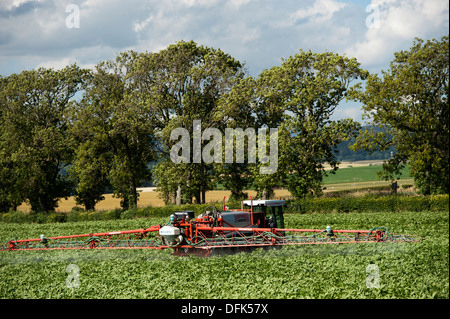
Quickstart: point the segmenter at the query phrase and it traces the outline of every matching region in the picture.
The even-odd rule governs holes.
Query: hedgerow
[[[289,213],[337,213],[360,212],[396,212],[413,211],[411,212],[428,211],[434,212],[441,211],[449,211],[449,195],[413,196],[393,195],[389,196],[367,195],[366,196],[356,197],[349,196],[330,198],[326,197],[320,198],[309,198],[290,202],[286,210]]]
[[[429,212],[449,211],[449,195],[413,196],[406,196],[398,194],[389,196],[369,195],[358,197],[352,196],[309,198],[294,201],[288,200],[285,212],[294,214],[301,213],[338,213],[361,212],[402,212],[407,211],[412,212],[431,211]],[[182,206],[169,205],[160,207],[152,207],[136,208],[124,211],[119,209],[100,211],[85,211],[77,207],[68,213],[60,213],[56,212],[46,213],[34,212],[26,213],[19,211],[0,214],[0,222],[7,223],[35,223],[39,224],[50,223],[75,222],[109,220],[142,218],[153,217],[169,217],[174,211],[192,210],[197,215],[204,212],[207,207],[211,205],[215,206],[220,210],[223,203],[209,203],[205,204],[180,205]],[[231,208],[240,208],[240,202],[229,202],[225,204]]]

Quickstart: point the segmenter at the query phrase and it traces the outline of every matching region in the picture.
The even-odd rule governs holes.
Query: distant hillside
[[[386,160],[392,157],[393,154],[395,154],[395,148],[393,148],[383,152],[379,151],[376,151],[371,154],[366,151],[353,151],[348,148],[355,142],[354,138],[350,140],[339,144],[336,149],[338,154],[336,156],[339,161],[347,161],[354,162],[352,161],[373,160]],[[375,131],[381,131],[382,129],[378,127],[373,127]],[[372,126],[364,126],[363,129],[370,129]]]

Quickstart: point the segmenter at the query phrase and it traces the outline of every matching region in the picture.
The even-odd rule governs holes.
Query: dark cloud
[[[45,3],[36,1],[37,0],[30,0],[32,1],[28,1],[21,3],[17,5],[13,5],[10,7],[0,7],[0,18],[11,18],[27,14],[37,9],[43,8],[47,5]]]

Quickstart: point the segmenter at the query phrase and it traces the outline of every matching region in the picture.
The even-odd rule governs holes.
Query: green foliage
[[[195,134],[199,133],[202,140],[201,132],[209,128],[223,130],[228,121],[218,114],[231,114],[230,109],[234,105],[233,100],[236,93],[230,93],[233,87],[241,82],[244,76],[243,65],[229,55],[218,49],[198,45],[192,41],[188,42],[180,41],[157,53],[151,53],[141,54],[138,66],[142,88],[142,99],[153,107],[156,114],[159,131],[161,138],[162,157],[155,168],[156,175],[155,180],[167,203],[191,203],[194,197],[197,203],[205,203],[205,191],[212,189],[214,175],[211,163],[199,162],[194,160],[195,153],[201,156],[194,147],[193,139]],[[189,134],[190,151],[186,160],[182,163],[175,164],[169,160],[169,153],[176,142],[172,140],[171,134],[174,129],[185,129]],[[201,127],[196,127],[194,132],[194,124],[196,120],[201,121]],[[201,148],[208,143],[204,141],[200,143]]]
[[[412,48],[408,51],[397,52],[388,71],[383,71],[381,77],[377,74],[370,75],[367,80],[366,89],[361,95],[365,117],[372,121],[371,124],[385,128],[381,133],[370,130],[362,132],[357,139],[353,149],[363,149],[368,151],[379,150],[384,151],[391,147],[395,147],[397,151],[394,157],[386,162],[384,166],[384,179],[389,180],[408,162],[417,187],[425,194],[449,193],[449,111],[448,94],[449,72],[449,49],[448,36],[444,36],[440,41],[435,39],[426,41],[417,38]]]
[[[449,195],[419,196],[408,196],[396,195],[386,196],[370,195],[355,197],[350,195],[338,197],[307,198],[300,200],[290,202],[286,212],[299,213],[337,213],[360,212],[390,212],[394,213],[403,212],[415,212],[428,211],[433,212],[448,211],[449,207]]]
[[[279,169],[282,175],[280,184],[284,186],[297,198],[301,198],[309,194],[321,194],[323,163],[328,162],[336,170],[338,162],[333,151],[338,144],[350,138],[353,132],[359,128],[359,124],[350,119],[335,121],[329,119],[340,102],[345,99],[351,99],[360,88],[360,83],[349,85],[354,81],[366,79],[367,71],[361,69],[356,59],[351,59],[332,53],[319,53],[305,52],[301,50],[298,54],[283,61],[282,66],[263,71],[257,80],[259,103],[256,109],[261,125],[269,125],[269,127],[279,127]]]
[[[418,243],[347,244],[339,245],[312,245],[284,247],[280,250],[265,251],[258,248],[255,252],[205,258],[192,257],[184,258],[171,256],[171,251],[131,250],[48,251],[0,252],[0,298],[24,299],[35,298],[66,299],[111,299],[115,298],[136,299],[297,299],[449,299],[449,243],[448,238],[449,216],[447,211],[433,214],[426,212],[322,214],[287,215],[285,221],[287,227],[324,229],[329,224],[334,229],[369,229],[375,226],[387,226],[391,232],[423,236],[423,241]],[[137,229],[166,222],[166,218],[153,218],[115,221],[92,221],[73,223],[36,225],[0,224],[0,240],[3,242],[12,238],[33,238],[43,234],[47,236],[76,234],[129,229]],[[78,266],[79,288],[68,288],[65,281],[75,274],[65,271],[69,264]],[[367,286],[371,273],[367,271],[369,264],[379,269],[379,288]]]
[[[0,212],[14,211],[24,202],[30,204],[33,211],[49,213],[55,210],[61,198],[75,195],[77,204],[92,212],[106,190],[112,190],[129,216],[147,215],[137,209],[138,197],[137,187],[150,180],[155,182],[167,204],[205,203],[206,193],[219,183],[231,191],[233,200],[245,197],[244,189],[255,189],[260,197],[271,197],[277,187],[287,188],[296,199],[322,194],[323,178],[336,173],[340,158],[339,147],[348,141],[352,141],[360,124],[350,119],[330,120],[337,107],[344,100],[361,100],[372,125],[362,131],[352,148],[383,154],[384,158],[394,149],[396,155],[384,163],[381,177],[388,180],[397,176],[408,164],[416,185],[423,194],[448,194],[448,36],[438,41],[417,39],[410,51],[397,52],[388,72],[369,75],[355,59],[330,52],[318,53],[303,51],[283,60],[281,65],[264,71],[256,78],[247,76],[244,65],[221,50],[191,42],[180,41],[156,53],[121,52],[112,61],[100,61],[93,72],[73,65],[59,71],[41,68],[0,78]],[[221,159],[212,163],[200,160],[204,146],[221,145],[214,135],[200,134],[211,128],[224,135],[227,128],[255,129],[278,128],[277,169],[273,174],[260,173],[267,163],[234,160],[224,164],[224,154],[216,154],[216,148],[210,147],[210,154]],[[176,142],[171,135],[176,128],[189,132],[189,156],[184,163],[174,164],[169,155]],[[101,218],[95,213],[86,213],[85,219]],[[246,142],[244,148],[247,155],[254,152]],[[332,171],[324,171],[325,162],[331,165]],[[200,140],[200,145],[193,143],[195,134]],[[195,121],[201,121],[201,127],[194,127]]]
[[[68,122],[67,111],[75,94],[82,89],[89,72],[73,65],[60,70],[47,69],[41,68],[30,71],[24,71],[19,74],[13,74],[4,79],[0,93],[0,201],[1,205],[0,210],[14,209],[24,201],[28,201],[34,211],[53,211],[57,206],[58,199],[69,195],[70,182],[61,171],[71,163],[73,152],[73,140],[67,132]]]
[[[77,182],[76,192],[77,202],[84,205],[88,210],[94,208],[96,203],[101,200],[104,189],[109,183],[113,187],[114,195],[122,199],[121,206],[125,209],[136,207],[138,198],[136,188],[140,186],[142,182],[150,178],[150,171],[147,164],[155,160],[156,156],[154,148],[156,144],[155,129],[155,113],[151,106],[144,101],[138,90],[141,85],[138,74],[138,58],[137,53],[131,51],[117,55],[115,61],[105,61],[98,64],[82,100],[73,106],[72,113],[73,124],[70,129],[72,134],[78,141],[76,155],[71,171]]]
[[[76,186],[74,190],[76,202],[79,205],[83,205],[86,210],[93,210],[98,202],[104,199],[103,193],[108,183],[107,180],[109,155],[106,146],[107,142],[99,137],[92,139],[81,142],[77,149],[75,151],[73,163],[69,170],[71,178],[73,179]]]

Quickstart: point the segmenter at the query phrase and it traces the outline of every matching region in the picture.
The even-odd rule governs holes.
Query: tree
[[[194,154],[196,149],[200,148],[207,143],[203,140],[198,146],[193,144],[194,134],[202,134],[205,130],[214,128],[221,129],[224,125],[223,121],[216,114],[221,106],[219,102],[222,96],[228,93],[237,81],[243,77],[244,73],[242,64],[221,50],[198,45],[192,41],[188,42],[180,41],[157,53],[147,53],[141,54],[139,61],[136,65],[140,79],[142,99],[153,109],[157,117],[157,124],[162,141],[161,149],[164,160],[160,161],[155,169],[159,172],[156,180],[158,188],[165,192],[175,192],[175,194],[163,194],[166,199],[177,198],[176,202],[181,203],[182,196],[185,202],[191,202],[193,197],[198,202],[204,203],[206,191],[213,188],[213,182],[212,165],[201,160],[201,154]],[[168,161],[172,147],[179,141],[170,139],[172,131],[179,128],[186,130],[189,135],[189,147],[191,151],[185,163],[175,163]],[[194,127],[195,121],[201,122],[201,126]],[[161,169],[161,164],[166,169]]]
[[[352,82],[359,79],[364,80],[368,72],[361,69],[356,59],[351,59],[329,52],[319,54],[300,50],[298,54],[283,61],[281,66],[263,71],[257,80],[258,94],[256,111],[261,126],[279,127],[279,164],[277,176],[255,176],[261,186],[267,185],[266,192],[270,193],[275,185],[285,185],[295,197],[300,198],[312,193],[321,194],[322,173],[324,169],[323,163],[328,162],[332,167],[334,172],[339,167],[333,151],[337,144],[350,138],[353,132],[359,127],[359,123],[349,119],[337,121],[330,121],[331,116],[341,101],[352,98],[360,88],[360,83],[350,86]]]
[[[0,76],[0,164],[0,212],[5,212],[16,209],[25,199],[25,197],[21,190],[19,181],[22,180],[11,157],[12,147],[11,143],[7,140],[5,134],[7,130],[6,121],[7,112],[6,101],[6,88],[9,80]]]
[[[1,185],[3,197],[8,199],[10,208],[14,209],[24,200],[28,201],[33,211],[47,212],[56,209],[59,198],[66,197],[70,194],[70,182],[62,171],[70,164],[73,153],[73,144],[70,137],[67,133],[68,122],[67,117],[67,110],[75,94],[81,90],[85,81],[88,72],[73,64],[61,70],[57,70],[40,68],[36,70],[24,71],[19,74],[13,74],[3,80],[1,95],[0,139],[1,149],[0,159],[2,180]]]
[[[108,142],[97,135],[96,139],[86,140],[79,144],[75,151],[74,158],[72,165],[69,169],[70,176],[74,181],[75,187],[74,192],[76,203],[84,206],[86,211],[94,211],[97,203],[104,199],[105,188],[109,185],[108,175],[111,159],[111,154],[108,146]]]
[[[248,133],[258,134],[258,129],[254,110],[255,104],[255,98],[256,82],[252,77],[248,76],[237,81],[233,86],[230,91],[223,95],[219,102],[219,107],[216,112],[215,117],[222,122],[221,131],[222,135],[226,137],[228,132],[233,132],[233,140],[228,151],[233,150],[232,160],[224,163],[218,163],[214,164],[214,172],[215,180],[231,192],[229,200],[241,200],[247,198],[248,194],[243,191],[252,186],[253,180],[251,170],[257,164],[249,162],[249,155],[252,154],[256,160],[256,150],[252,149],[252,142]],[[227,154],[224,153],[227,149],[225,143],[222,143],[222,159],[226,158]],[[242,158],[238,158],[238,152],[242,153]]]
[[[138,198],[137,188],[142,181],[150,177],[149,163],[155,160],[155,151],[156,143],[154,110],[148,105],[142,101],[139,92],[139,83],[136,79],[134,64],[137,58],[137,53],[131,51],[118,54],[114,61],[103,61],[97,65],[92,80],[83,98],[73,111],[73,124],[71,131],[78,141],[78,147],[72,170],[73,174],[79,181],[76,189],[77,201],[92,209],[96,202],[102,199],[102,192],[106,184],[110,183],[116,196],[121,198],[121,205],[124,210],[137,206]]]
[[[394,146],[397,150],[394,156],[383,164],[383,171],[379,174],[386,180],[393,179],[409,161],[411,174],[414,178],[416,185],[423,194],[449,193],[449,113],[448,94],[449,72],[449,49],[448,36],[443,36],[440,41],[434,39],[426,41],[417,38],[410,50],[395,53],[395,59],[391,62],[389,71],[382,71],[382,75],[374,74],[368,77],[365,91],[360,95],[363,103],[364,116],[373,124],[384,128],[386,130],[377,133],[372,130],[361,132],[352,148],[371,151],[376,150],[382,151]]]

